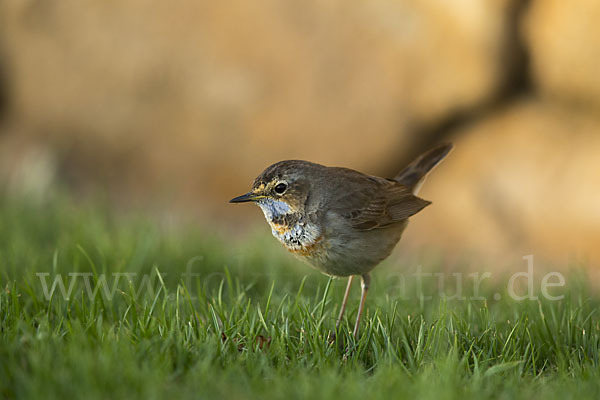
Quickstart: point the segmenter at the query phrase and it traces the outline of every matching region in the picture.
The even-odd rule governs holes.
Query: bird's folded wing
[[[418,212],[431,203],[414,195],[408,187],[392,182],[382,180],[375,185],[370,185],[347,193],[337,201],[337,209],[342,217],[347,219],[351,226],[358,230],[369,230],[386,227],[394,223],[402,221]]]

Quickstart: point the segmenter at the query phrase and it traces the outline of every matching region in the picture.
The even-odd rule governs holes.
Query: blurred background
[[[425,0],[369,1],[327,0],[247,2],[104,0],[0,1],[0,185],[4,194],[42,198],[56,187],[66,188],[76,196],[106,196],[114,207],[142,209],[197,218],[199,224],[238,234],[259,227],[269,231],[258,208],[227,205],[227,200],[248,190],[255,176],[276,160],[299,158],[391,177],[418,153],[441,141],[454,141],[456,151],[429,177],[420,196],[435,203],[412,221],[402,245],[404,249],[430,247],[447,253],[518,257],[532,253],[558,262],[580,260],[594,266],[600,257],[600,2],[596,0]]]

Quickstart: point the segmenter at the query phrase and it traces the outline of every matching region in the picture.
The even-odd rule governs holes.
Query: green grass
[[[600,394],[598,300],[580,279],[567,279],[564,300],[514,301],[505,296],[499,301],[492,300],[494,293],[502,292],[502,280],[482,286],[482,295],[489,300],[445,300],[437,296],[425,301],[414,295],[410,283],[401,298],[390,274],[403,266],[391,261],[376,270],[360,338],[356,342],[349,333],[356,312],[359,288],[355,286],[346,322],[333,344],[328,342],[345,285],[304,267],[286,254],[267,233],[229,243],[209,233],[210,227],[159,228],[153,220],[112,215],[99,205],[77,205],[68,199],[56,198],[40,204],[4,197],[0,203],[0,398],[254,398],[259,399],[308,397],[349,399],[408,398],[463,399],[598,398]],[[57,276],[62,276],[67,287],[76,272],[72,295],[67,300],[57,288],[48,300],[41,279],[46,279],[49,287]],[[109,296],[101,290],[112,289],[114,273],[128,273]],[[86,290],[85,279],[94,290],[105,276],[108,284],[91,296]],[[426,268],[432,271],[440,270],[442,261],[432,261]],[[183,277],[187,265],[200,276]],[[434,283],[426,288],[435,294]]]

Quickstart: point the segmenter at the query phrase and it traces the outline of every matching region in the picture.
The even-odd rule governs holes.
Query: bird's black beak
[[[229,201],[231,203],[240,203],[254,201],[265,197],[252,192],[249,192],[245,194],[234,198]]]

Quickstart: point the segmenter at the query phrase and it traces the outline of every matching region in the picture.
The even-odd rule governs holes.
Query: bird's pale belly
[[[280,225],[270,222],[273,235],[282,243],[287,250],[299,258],[328,275],[339,276],[360,275],[368,272],[390,254],[406,225],[398,226],[390,229],[396,233],[386,230],[380,230],[365,232],[355,232],[351,234],[343,234],[328,232],[312,224],[306,223],[301,223],[291,226]]]

